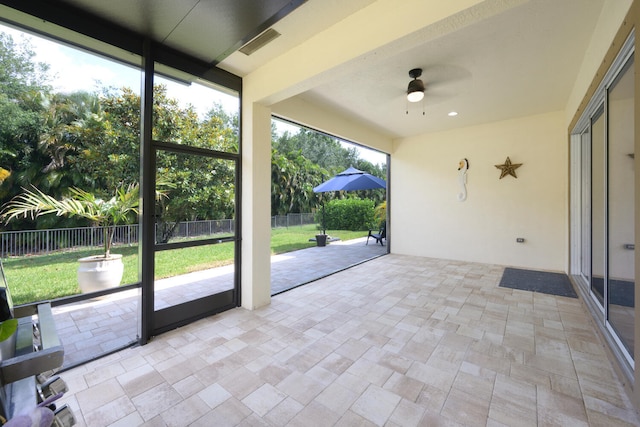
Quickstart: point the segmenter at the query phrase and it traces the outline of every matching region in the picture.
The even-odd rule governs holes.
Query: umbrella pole
[[[326,222],[325,213],[325,209],[324,200],[322,203],[322,210],[323,234],[326,234]]]

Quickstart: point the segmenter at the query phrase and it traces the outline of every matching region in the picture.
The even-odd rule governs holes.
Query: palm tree
[[[34,219],[42,215],[53,214],[59,216],[78,217],[87,219],[103,230],[104,244],[104,258],[109,258],[115,229],[114,225],[130,223],[132,214],[138,214],[139,198],[139,187],[136,183],[125,187],[118,188],[111,199],[105,200],[97,197],[93,194],[78,188],[70,188],[70,195],[58,200],[33,187],[33,191],[25,188],[23,193],[17,196],[7,203],[0,214],[0,218],[5,222],[21,217]]]
[[[374,217],[378,224],[381,224],[386,221],[386,217],[387,205],[386,201],[384,201],[381,203],[375,208],[374,213]]]

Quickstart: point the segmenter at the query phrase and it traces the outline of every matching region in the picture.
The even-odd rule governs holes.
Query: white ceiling
[[[335,70],[335,78],[323,76],[322,83],[297,95],[306,101],[339,112],[342,116],[370,127],[392,138],[403,137],[564,109],[580,67],[594,27],[602,10],[604,0],[531,0],[511,2],[516,5],[494,15],[435,38],[426,36],[424,43],[415,43],[421,32],[409,36],[404,51],[402,40],[394,42],[392,48],[381,46],[358,65]],[[274,26],[283,35],[256,53],[254,58],[236,52],[220,63],[220,67],[241,75],[246,75],[315,32],[372,2],[367,0],[347,2],[336,0],[326,9],[327,0],[310,0]],[[407,72],[413,68],[423,68],[423,80],[427,86],[424,102],[407,104],[405,94],[410,78]],[[448,117],[449,111],[458,111],[458,117]]]
[[[322,70],[322,78],[310,78],[289,91],[306,102],[337,112],[344,118],[363,125],[391,138],[403,137],[564,109],[581,65],[585,51],[606,0],[447,0],[448,5],[477,4],[466,11],[471,17],[458,14],[377,47],[365,53],[366,59],[354,58],[329,70]],[[401,3],[385,0],[209,0],[65,0],[58,3],[59,11],[66,4],[185,52],[240,76],[247,76],[277,58],[361,11],[378,6],[393,11],[394,7],[419,4],[427,11],[430,4],[442,7],[441,0]],[[407,72],[413,68],[424,68],[423,80],[427,86],[424,103],[408,104],[404,97],[410,78]],[[249,56],[235,50],[269,25],[282,35]],[[373,34],[354,28],[344,39]],[[321,54],[340,53],[339,42]],[[483,8],[494,12],[478,17],[477,9]],[[449,111],[458,111],[458,117],[447,117]],[[447,31],[433,31],[438,24]],[[385,17],[390,22],[395,16]]]

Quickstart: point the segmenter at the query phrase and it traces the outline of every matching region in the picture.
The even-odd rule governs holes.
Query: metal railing
[[[306,225],[311,224],[315,224],[314,213],[291,213],[286,215],[280,215],[271,217],[271,227],[274,228],[296,226]]]
[[[105,242],[102,227],[77,227],[70,228],[0,232],[0,257],[35,255],[42,255],[60,251],[99,247]],[[171,239],[185,239],[220,234],[232,234],[235,230],[235,221],[230,219],[218,220],[181,222],[172,233]],[[110,227],[114,231],[113,246],[137,244],[139,240],[139,227],[136,223],[132,225],[122,225]]]
[[[104,237],[102,228],[96,227],[79,227],[71,228],[36,230],[29,230],[5,232],[0,232],[0,257],[49,254],[53,252],[92,247],[98,247],[103,245]],[[138,225],[133,225],[114,226],[114,236],[113,241],[114,245],[133,244],[138,243]]]
[[[221,220],[214,220],[198,221],[180,222],[177,227],[172,236],[174,238],[183,238],[198,237],[219,234],[233,234],[235,231],[235,221],[231,219],[225,219]]]
[[[42,255],[60,251],[68,251],[102,246],[104,237],[102,229],[98,227],[77,227],[69,228],[0,232],[0,257],[35,255]],[[223,219],[221,220],[187,221],[179,223],[171,235],[171,239],[185,239],[235,233],[235,221],[231,219]],[[113,246],[137,244],[139,239],[139,228],[137,224],[113,226],[114,231]],[[293,214],[271,217],[272,228],[314,224],[314,213],[306,214]]]

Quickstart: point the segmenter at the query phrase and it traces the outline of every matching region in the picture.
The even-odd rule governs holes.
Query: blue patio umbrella
[[[360,170],[351,167],[346,170],[338,174],[334,177],[313,188],[314,193],[337,191],[346,191],[369,190],[373,189],[386,188],[386,182],[382,179]],[[324,202],[323,205],[323,234],[326,234],[324,207]]]
[[[329,180],[315,187],[313,191],[317,193],[321,192],[340,191],[347,191],[366,190],[382,188],[386,188],[386,182],[379,178],[363,171],[350,167]]]

